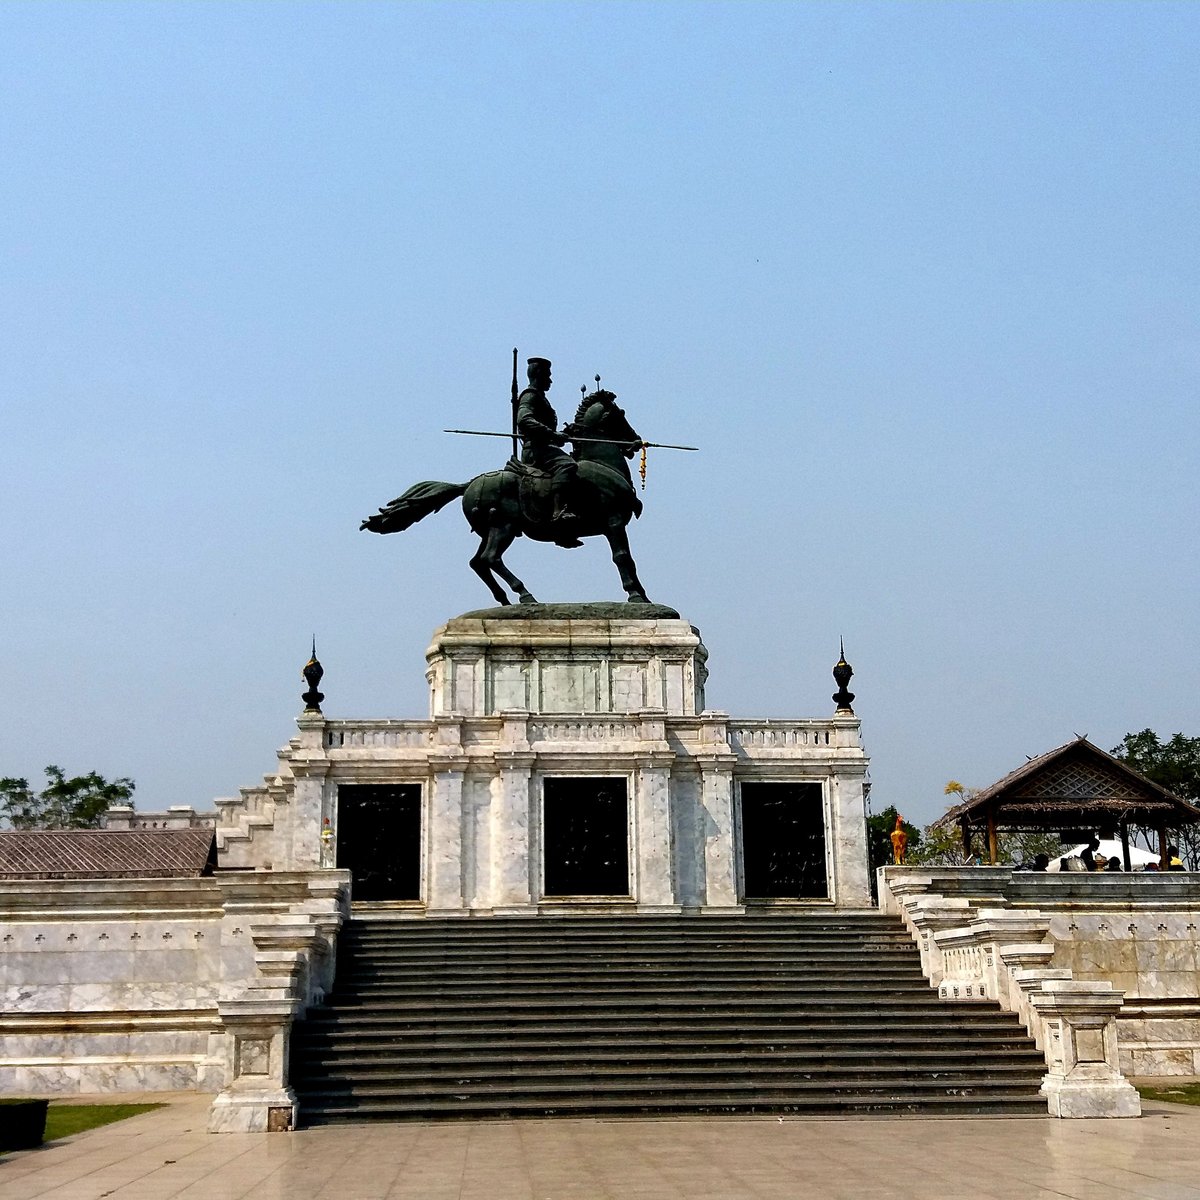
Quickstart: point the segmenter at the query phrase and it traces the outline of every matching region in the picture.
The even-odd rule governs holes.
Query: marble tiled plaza
[[[1200,1110],[1148,1102],[1140,1120],[1064,1121],[1050,1118],[947,1120],[901,1119],[845,1120],[714,1119],[630,1120],[541,1120],[514,1122],[331,1126],[289,1134],[213,1136],[205,1132],[210,1097],[177,1094],[164,1109],[0,1160],[0,1194],[7,1200],[295,1200],[773,1200],[902,1200],[1049,1200],[1063,1196],[1083,1200],[1200,1200]]]

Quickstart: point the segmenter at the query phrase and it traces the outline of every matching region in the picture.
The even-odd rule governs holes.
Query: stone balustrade
[[[1196,873],[1039,873],[1003,867],[934,867],[923,865],[910,868],[885,867],[888,882],[879,899],[890,911],[900,912],[897,898],[915,892],[941,896],[945,902],[964,900],[976,909],[1035,910],[1050,922],[1045,944],[1054,952],[1040,967],[1069,971],[1071,979],[1109,982],[1125,995],[1118,1022],[1122,1071],[1135,1076],[1192,1076],[1200,1074],[1200,895]]]
[[[728,722],[728,743],[736,750],[750,751],[807,747],[830,750],[860,747],[857,721],[844,719],[818,720],[754,720],[738,719]]]
[[[1051,1115],[1062,1117],[1130,1117],[1140,1115],[1140,1098],[1121,1073],[1117,1021],[1124,995],[1108,981],[1072,979],[1071,971],[1051,966],[1056,947],[1047,941],[1052,919],[1036,909],[1007,907],[993,880],[979,879],[988,908],[964,895],[942,895],[931,873],[886,867],[879,872],[880,908],[900,915],[919,946],[923,971],[944,1000],[997,1003],[1005,1010],[1017,1014],[1046,1057],[1047,1069],[1042,1088]],[[972,892],[969,879],[961,891]]]
[[[434,724],[427,721],[384,720],[330,720],[325,722],[324,739],[325,747],[330,750],[375,748],[389,749],[404,748],[426,748],[434,743]]]
[[[730,720],[722,714],[711,714],[724,719],[724,741],[735,750],[792,750],[803,747],[832,750],[861,748],[856,720]],[[394,749],[425,749],[437,743],[444,722],[456,719],[443,717],[436,721],[370,720],[325,720],[322,740],[325,750]],[[605,715],[541,715],[528,723],[529,742],[613,742],[641,738],[645,717],[656,717],[661,723],[666,715],[662,709],[646,709],[619,720]],[[464,726],[461,742],[482,746],[500,740],[501,722],[493,718],[459,718],[458,722]],[[696,741],[698,718],[685,719],[670,718],[670,727],[685,741]]]
[[[582,718],[577,720],[567,719],[545,719],[529,722],[528,735],[531,744],[543,742],[607,743],[633,740],[641,737],[641,725],[636,721],[620,721]]]

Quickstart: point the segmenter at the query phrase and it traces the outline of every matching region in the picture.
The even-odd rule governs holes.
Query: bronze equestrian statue
[[[558,432],[557,417],[546,396],[551,384],[551,363],[544,358],[528,359],[528,386],[515,401],[515,429],[524,446],[519,460],[513,457],[502,470],[488,472],[463,484],[429,481],[418,483],[362,522],[360,528],[379,533],[401,532],[460,496],[467,521],[480,538],[480,547],[469,563],[501,606],[511,602],[495,576],[507,583],[522,604],[538,603],[527,587],[505,564],[502,556],[519,535],[569,547],[581,545],[580,538],[605,536],[629,602],[649,603],[630,552],[626,527],[643,509],[632,482],[627,460],[646,445],[630,426],[613,393],[600,389],[584,397],[572,422]],[[574,452],[569,456],[560,448],[574,439]]]

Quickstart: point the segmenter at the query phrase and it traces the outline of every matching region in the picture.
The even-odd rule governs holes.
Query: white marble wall
[[[755,722],[753,738],[721,712],[674,718],[655,708],[621,718],[553,718],[513,709],[489,718],[453,718],[449,731],[442,722],[413,722],[423,738],[392,737],[387,743],[365,743],[358,723],[303,717],[305,745],[294,792],[274,809],[283,826],[222,844],[223,865],[307,868],[320,853],[316,839],[301,829],[318,830],[327,816],[336,830],[338,786],[348,783],[413,783],[422,787],[422,898],[431,914],[532,911],[541,903],[541,799],[544,779],[553,776],[599,776],[623,779],[629,801],[631,900],[645,912],[674,908],[741,909],[743,900],[739,807],[743,781],[817,782],[825,821],[830,901],[844,908],[869,906],[863,787],[866,765],[855,719]]]
[[[1200,955],[1196,931],[1200,930],[1200,896],[1186,909],[1155,907],[1153,892],[1144,896],[1144,904],[1118,909],[1051,913],[1050,935],[1055,945],[1054,965],[1070,969],[1076,979],[1108,980],[1125,993],[1125,1003],[1118,1021],[1123,1071],[1134,1076],[1200,1076]]]
[[[432,718],[445,715],[484,716],[511,709],[568,714],[634,713],[644,708],[659,708],[674,715],[695,715],[703,710],[707,654],[697,630],[684,620],[620,618],[497,620],[457,617],[436,631],[427,653]]]
[[[740,911],[744,898],[739,823],[740,786],[746,780],[819,783],[826,826],[829,901],[844,908],[870,905],[863,786],[867,764],[855,716],[782,720],[736,718],[703,707],[708,655],[695,628],[685,621],[618,618],[536,621],[457,618],[438,630],[428,652],[431,720],[333,720],[308,712],[264,785],[222,802],[218,839],[223,865],[307,869],[319,862],[318,832],[327,817],[336,828],[338,787],[343,784],[416,783],[423,793],[423,897],[428,913],[536,912],[541,898],[541,797],[544,778],[555,775],[612,776],[627,782],[632,902],[641,911],[688,909]]]
[[[283,872],[198,879],[51,881],[0,881],[0,1093],[45,1094],[131,1090],[218,1090],[225,1076],[226,1032],[218,1007],[227,998],[237,996],[259,977],[252,932],[321,906],[323,894],[346,887],[345,873],[323,872],[312,876]]]

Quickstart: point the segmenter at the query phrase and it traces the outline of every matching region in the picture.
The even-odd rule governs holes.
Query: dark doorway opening
[[[544,779],[543,820],[544,894],[548,897],[585,896],[629,896],[627,781],[622,778],[553,777]]]
[[[741,785],[741,824],[745,899],[799,899],[828,898],[825,851],[825,831],[821,784],[816,782],[794,783],[746,782]]]
[[[419,784],[402,785],[341,785],[338,790],[337,866],[351,871],[353,880],[352,896],[355,901],[420,900],[421,788]]]

